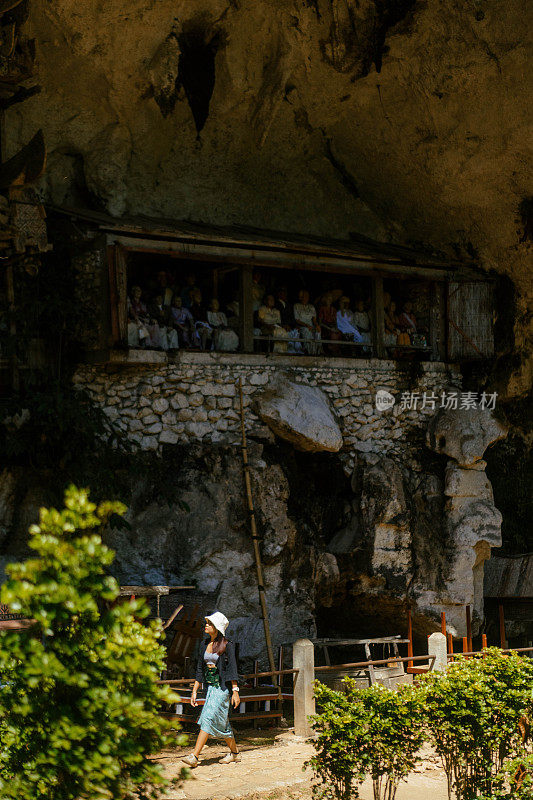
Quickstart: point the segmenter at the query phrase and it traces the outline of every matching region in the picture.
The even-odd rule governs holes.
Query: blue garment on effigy
[[[205,666],[205,677],[208,688],[205,703],[199,718],[198,723],[201,729],[211,735],[218,738],[233,738],[234,736],[229,720],[230,700],[230,695],[229,690],[221,688],[217,669],[211,669]]]

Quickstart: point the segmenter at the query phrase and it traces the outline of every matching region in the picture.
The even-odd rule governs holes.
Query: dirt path
[[[222,765],[217,762],[228,750],[216,742],[207,746],[203,750],[200,766],[193,771],[193,778],[178,789],[171,789],[166,796],[166,800],[233,800],[239,798],[250,800],[311,800],[311,773],[302,769],[304,761],[312,755],[313,748],[303,740],[297,738],[290,732],[285,732],[274,737],[252,738],[240,737],[242,761],[236,764]],[[420,771],[412,774],[408,782],[399,788],[397,800],[447,800],[446,781],[442,770],[430,759],[424,762]],[[168,778],[178,777],[182,765],[180,755],[190,752],[190,748],[183,751],[167,751],[159,757]],[[361,790],[362,800],[372,800],[372,786],[365,783]]]

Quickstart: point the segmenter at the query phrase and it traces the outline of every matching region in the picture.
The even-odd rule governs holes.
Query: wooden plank
[[[131,595],[140,596],[146,596],[169,595],[169,586],[150,586],[142,585],[144,586],[136,585],[138,586],[131,585],[133,586],[121,586],[119,592],[119,596],[127,596]]]
[[[505,649],[506,643],[505,618],[503,603],[499,603],[499,619],[500,641],[500,645],[502,649]]]
[[[219,244],[207,245],[128,237],[129,236],[116,236],[113,241],[121,244],[128,251],[153,253],[212,262],[230,262],[234,265],[245,265],[255,268],[267,268],[296,269],[337,274],[357,274],[373,276],[378,270],[390,277],[405,278],[424,278],[436,280],[476,278],[477,274],[467,269],[425,268],[379,261],[363,260],[348,257],[305,255],[275,250],[248,250],[228,248]]]
[[[252,265],[246,265],[241,267],[239,274],[239,318],[240,348],[241,352],[249,353],[253,352],[253,304],[252,281]]]
[[[479,359],[494,356],[493,317],[493,287],[491,283],[475,282],[467,282],[463,283],[451,282],[448,287],[448,330],[449,356],[450,360]]]
[[[430,286],[429,303],[429,342],[432,352],[432,356],[431,360],[438,361],[444,361],[446,357],[446,317],[445,294],[445,283],[433,281]]]
[[[268,719],[269,718],[281,718],[283,714],[279,711],[265,711],[263,712],[243,712],[245,713],[232,714],[230,718],[231,722],[240,722],[260,718]],[[175,714],[164,712],[159,715],[170,721],[175,721],[196,723],[196,717],[193,715]]]
[[[120,332],[118,312],[118,298],[116,274],[116,261],[115,257],[116,245],[107,247],[108,274],[109,278],[110,309],[111,325],[111,345],[119,343],[120,339]]]
[[[115,251],[116,267],[117,294],[119,339],[122,343],[127,343],[127,327],[128,323],[127,314],[127,284],[128,280],[127,271],[127,257],[125,251],[121,246],[117,246]]]
[[[376,681],[374,666],[373,664],[368,664],[368,670],[370,685],[373,685]],[[372,660],[372,655],[370,649],[370,645],[365,643],[365,653],[368,661]]]
[[[13,263],[9,262],[6,268],[6,289],[9,312],[9,333],[13,344],[16,341],[17,329],[15,318],[15,295],[14,278]],[[20,376],[17,352],[17,348],[12,345],[12,352],[10,357],[11,381],[13,391],[18,392],[20,387]]]
[[[240,694],[241,703],[263,702],[275,700],[279,699],[279,695],[278,690],[273,687],[272,692],[266,692],[254,694],[247,692],[243,690]],[[190,696],[185,693],[192,690],[180,690],[179,693],[182,704],[186,705],[190,704]],[[293,699],[293,693],[283,692],[282,694],[282,698],[288,700]],[[205,703],[206,698],[197,697],[197,702],[201,705]]]
[[[384,339],[384,309],[383,286],[383,277],[377,273],[372,276],[372,287],[371,310],[372,326],[371,333],[372,339],[373,355],[378,358],[384,358],[386,354]]]
[[[376,644],[386,644],[390,643],[405,644],[409,642],[409,638],[403,638],[399,635],[395,636],[357,639],[333,639],[327,638],[315,639],[311,639],[312,643],[318,646],[326,645],[331,646],[335,646],[339,645],[344,646],[353,645]]]

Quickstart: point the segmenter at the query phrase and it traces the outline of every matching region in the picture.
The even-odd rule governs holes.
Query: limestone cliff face
[[[58,203],[97,204],[117,215],[132,212],[343,236],[353,231],[383,239],[430,244],[456,256],[477,254],[484,268],[508,274],[518,289],[513,320],[517,355],[508,374],[507,391],[516,395],[527,391],[528,286],[532,211],[530,98],[531,92],[529,2],[510,0],[504,5],[483,0],[257,0],[90,0],[84,2],[32,0],[27,32],[38,39],[42,93],[7,115],[8,147],[13,152],[39,125],[44,127],[50,155],[43,191],[48,199]]]

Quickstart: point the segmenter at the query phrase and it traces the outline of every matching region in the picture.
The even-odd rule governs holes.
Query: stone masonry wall
[[[460,373],[455,367],[438,363],[400,363],[390,361],[339,359],[331,360],[277,356],[181,353],[174,360],[153,364],[81,366],[74,377],[76,385],[89,391],[100,405],[114,426],[144,450],[157,450],[163,445],[198,441],[231,444],[240,442],[239,398],[237,380],[242,378],[246,429],[251,436],[272,439],[272,434],[253,411],[254,394],[261,391],[275,373],[281,371],[294,382],[320,387],[328,396],[343,433],[344,445],[341,455],[347,473],[351,473],[355,452],[373,452],[392,457],[400,457],[404,464],[416,467],[428,420],[435,408],[400,409],[401,392],[439,393],[446,389],[460,387]],[[379,412],[375,405],[375,394],[378,389],[388,390],[396,399],[395,407]]]

